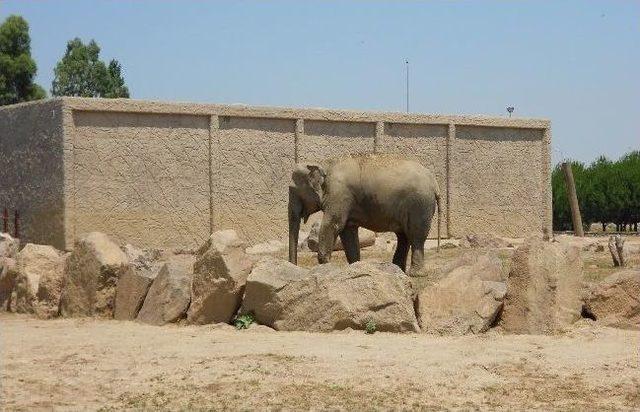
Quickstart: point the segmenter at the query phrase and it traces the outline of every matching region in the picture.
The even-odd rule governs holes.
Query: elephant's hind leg
[[[425,239],[420,239],[415,241],[411,242],[411,264],[409,273],[414,276],[418,275],[419,272],[423,269],[424,263],[424,249]]]
[[[360,260],[360,248],[358,234],[358,227],[350,227],[345,227],[343,231],[339,234],[343,246],[348,263],[352,263],[356,262]]]
[[[396,233],[397,237],[397,243],[396,250],[394,254],[392,262],[406,272],[406,266],[407,258],[409,250],[409,245],[407,237],[404,233]]]

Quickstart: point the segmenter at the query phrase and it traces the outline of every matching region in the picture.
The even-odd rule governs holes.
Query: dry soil
[[[271,409],[275,410],[326,409],[362,410],[373,409],[538,409],[551,410],[640,409],[640,332],[600,327],[584,319],[565,333],[555,336],[507,336],[494,332],[480,336],[444,337],[416,334],[366,334],[354,331],[325,334],[294,332],[277,332],[261,327],[238,331],[227,325],[155,327],[128,322],[90,319],[80,320],[61,319],[45,321],[19,315],[3,314],[0,318],[2,408],[6,410],[56,409],[61,410],[165,409]]]

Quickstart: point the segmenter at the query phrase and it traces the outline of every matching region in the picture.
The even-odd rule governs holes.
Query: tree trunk
[[[613,262],[614,267],[625,267],[624,250],[624,239],[619,235],[615,235],[609,238],[608,246]]]
[[[562,164],[562,168],[564,172],[565,179],[565,183],[567,188],[567,194],[571,210],[573,230],[574,230],[574,235],[579,237],[583,237],[584,235],[581,216],[575,186],[574,180],[570,163],[566,162]]]
[[[606,223],[602,223],[602,229],[603,233],[606,233]]]

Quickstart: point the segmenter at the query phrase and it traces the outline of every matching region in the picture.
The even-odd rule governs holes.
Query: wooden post
[[[567,190],[567,194],[570,206],[573,226],[574,230],[574,235],[580,237],[584,237],[584,233],[582,225],[582,221],[576,192],[574,180],[570,163],[566,162],[562,164],[565,180]]]

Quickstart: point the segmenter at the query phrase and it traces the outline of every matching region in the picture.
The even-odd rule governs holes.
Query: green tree
[[[0,105],[4,105],[40,99],[47,97],[44,89],[33,82],[37,69],[36,63],[31,56],[29,29],[28,23],[21,16],[11,15],[0,26]]]
[[[54,70],[54,78],[51,91],[54,96],[104,97],[113,98],[123,97],[128,98],[129,93],[121,73],[121,67],[118,61],[112,60],[108,66],[99,58],[100,48],[94,40],[85,45],[78,37],[67,43],[67,48],[64,56],[57,64]]]

